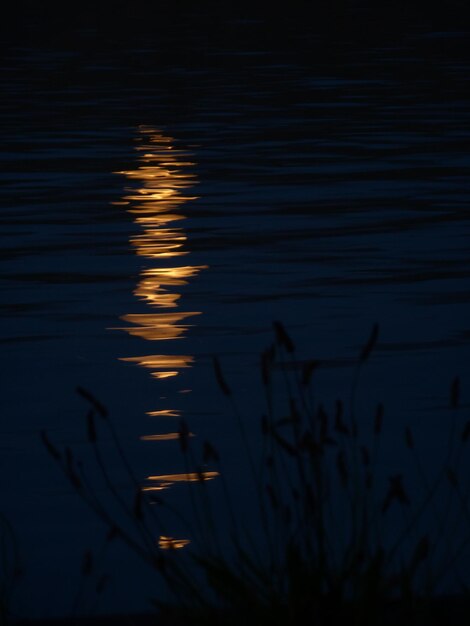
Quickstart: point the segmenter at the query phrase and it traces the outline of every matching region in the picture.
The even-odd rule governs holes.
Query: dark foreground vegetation
[[[79,494],[106,524],[109,539],[121,539],[161,576],[168,586],[168,599],[154,601],[154,624],[254,625],[287,626],[343,624],[358,626],[470,624],[470,604],[466,584],[469,580],[470,514],[470,485],[468,457],[470,423],[460,402],[460,381],[456,376],[451,383],[442,459],[430,468],[419,456],[419,437],[406,425],[396,458],[404,460],[406,472],[387,474],[380,464],[383,433],[388,416],[380,403],[372,416],[356,415],[356,393],[362,386],[363,371],[379,339],[376,325],[354,364],[350,397],[327,410],[314,386],[319,362],[298,360],[293,342],[280,322],[274,324],[275,341],[261,354],[261,373],[267,409],[261,420],[261,444],[256,454],[236,400],[217,359],[213,359],[216,380],[237,422],[253,480],[256,506],[249,526],[241,520],[217,450],[209,441],[194,446],[187,423],[179,423],[179,445],[188,472],[198,476],[191,486],[195,519],[192,545],[183,550],[158,548],[158,537],[168,533],[158,511],[164,511],[166,503],[143,490],[127,459],[105,407],[88,390],[77,389],[88,405],[87,422],[88,439],[98,467],[117,508],[111,511],[104,506],[71,449],[59,450],[43,432],[43,444]],[[135,490],[129,503],[116,488],[107,468],[97,432],[107,428]],[[208,469],[219,472],[220,493],[230,522],[222,541],[215,531],[215,504],[211,500],[211,485],[206,479]],[[96,624],[145,623],[122,617],[109,622],[102,618]],[[84,558],[83,577],[90,575],[92,554]]]

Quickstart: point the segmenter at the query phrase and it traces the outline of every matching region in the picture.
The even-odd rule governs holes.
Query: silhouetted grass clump
[[[378,404],[372,416],[356,415],[356,393],[364,366],[369,361],[378,340],[379,328],[375,325],[354,366],[351,394],[347,401],[337,400],[333,409],[326,409],[313,385],[319,361],[298,361],[293,341],[281,323],[274,322],[275,341],[260,356],[261,377],[267,408],[260,422],[262,445],[254,450],[234,394],[226,380],[218,358],[214,359],[215,378],[238,424],[256,494],[253,520],[248,526],[237,512],[237,500],[231,497],[219,452],[210,441],[195,447],[186,422],[180,423],[179,444],[188,476],[194,472],[198,479],[191,489],[194,517],[190,522],[194,540],[190,547],[180,551],[170,540],[158,546],[158,538],[171,536],[152,502],[167,506],[161,499],[145,493],[127,461],[105,408],[87,390],[78,390],[90,406],[87,418],[88,437],[106,485],[129,524],[103,506],[70,450],[58,451],[43,432],[43,441],[76,490],[108,525],[110,536],[118,536],[163,576],[174,599],[156,605],[167,615],[184,623],[224,624],[325,625],[340,621],[359,626],[379,626],[389,624],[439,624],[457,603],[457,595],[452,605],[446,593],[457,591],[459,603],[466,598],[465,576],[459,573],[470,547],[470,482],[465,473],[470,421],[465,421],[460,404],[460,381],[456,377],[451,384],[449,403],[449,437],[442,464],[428,472],[420,459],[418,443],[409,425],[404,428],[402,449],[397,451],[399,460],[406,451],[410,457],[413,488],[409,490],[405,473],[385,475],[379,459],[386,417],[383,405]],[[135,490],[134,502],[127,502],[114,486],[101,453],[95,420],[97,416],[108,427]],[[217,470],[229,522],[224,538],[220,536],[206,471],[209,466]],[[469,607],[465,604],[450,618],[455,625]]]

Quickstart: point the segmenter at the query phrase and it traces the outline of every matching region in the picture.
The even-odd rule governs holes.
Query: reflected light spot
[[[145,314],[130,314],[122,316],[121,319],[130,323],[141,324],[151,326],[156,326],[176,323],[192,316],[199,315],[201,312],[180,312],[176,313],[165,313],[159,314],[155,313]]]
[[[119,360],[138,363],[139,365],[150,368],[157,368],[176,367],[185,368],[190,367],[194,360],[194,357],[185,355],[176,355],[172,356],[166,355],[146,355],[148,356],[126,357],[120,358]]]
[[[142,491],[147,492],[158,491],[162,491],[171,487],[173,483],[169,482],[171,483],[162,483],[157,486],[148,487],[144,487],[143,486]]]
[[[171,537],[164,536],[160,536],[158,544],[160,548],[165,550],[170,549],[179,549],[183,548],[191,542],[187,539],[175,539]]]
[[[180,373],[177,371],[167,371],[163,372],[153,372],[152,375],[155,378],[160,379],[164,379],[174,377],[175,377]]]
[[[149,435],[141,436],[140,439],[146,441],[160,441],[179,440],[180,434],[176,432],[174,433],[169,433]],[[189,433],[188,436],[192,437],[196,436],[192,433]]]
[[[164,409],[162,410],[150,411],[146,412],[146,414],[152,417],[180,417],[181,414],[180,411],[171,409]]]
[[[139,326],[133,327],[121,328],[118,330],[125,330],[130,334],[134,336],[138,336],[152,341],[157,340],[162,340],[175,339],[181,336],[191,325],[178,325],[177,322],[182,321],[186,318],[201,314],[198,312],[180,312],[176,313],[130,314],[123,316],[122,320]]]
[[[195,482],[211,480],[220,475],[218,471],[208,471],[199,473],[197,472],[174,474],[152,476],[148,476],[147,480],[153,481],[164,482]],[[147,490],[147,487],[143,488]]]
[[[144,355],[146,356],[128,357],[124,357],[120,358],[121,361],[134,363],[152,370],[164,370],[162,371],[153,371],[152,376],[158,379],[163,379],[177,376],[179,374],[179,370],[172,369],[168,370],[169,367],[182,369],[191,367],[195,357],[184,355]]]
[[[176,308],[181,295],[177,294],[164,293],[158,292],[158,286],[153,285],[150,281],[141,281],[136,289],[134,293],[140,300],[147,301],[151,306],[163,308]]]
[[[116,330],[126,330],[130,335],[140,337],[152,341],[176,339],[181,337],[188,327],[189,326],[180,326],[178,327],[169,327],[164,329],[158,328],[151,329],[147,327],[127,328],[119,328]]]
[[[186,285],[188,279],[198,274],[200,271],[209,267],[204,265],[202,266],[185,266],[170,268],[152,268],[143,270],[142,276],[146,278],[158,280],[160,285],[175,286]]]
[[[164,212],[166,213],[148,216],[141,216],[136,218],[135,222],[144,228],[149,227],[157,228],[155,227],[163,226],[172,222],[187,219],[183,215],[175,213],[175,214],[168,213]]]

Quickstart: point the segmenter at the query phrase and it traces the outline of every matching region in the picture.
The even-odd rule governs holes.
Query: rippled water
[[[198,437],[212,439],[226,452],[230,478],[241,472],[242,454],[212,372],[211,356],[219,355],[244,412],[256,422],[263,409],[259,391],[258,353],[272,340],[271,320],[283,320],[298,347],[298,359],[316,358],[329,365],[319,374],[327,403],[350,389],[352,363],[375,321],[381,329],[375,360],[365,375],[364,414],[379,400],[384,400],[395,422],[424,425],[437,435],[429,446],[439,447],[439,421],[451,379],[458,373],[467,389],[470,328],[469,102],[465,87],[469,69],[464,43],[468,33],[410,24],[406,29],[363,38],[311,31],[295,20],[287,26],[288,41],[261,20],[227,20],[219,15],[218,31],[191,29],[191,22],[153,33],[149,27],[125,35],[77,27],[68,39],[54,34],[50,41],[33,23],[24,38],[7,45],[2,74],[2,208],[0,216],[2,304],[2,490],[5,507],[25,554],[25,576],[17,592],[22,613],[36,615],[66,612],[73,603],[74,581],[64,583],[63,571],[78,572],[81,554],[99,528],[49,461],[38,439],[42,428],[60,445],[70,445],[86,458],[85,403],[74,392],[77,384],[91,390],[106,404],[146,487],[165,487],[184,469],[172,436],[183,416]],[[122,610],[143,606],[149,589],[139,590],[137,583],[115,581],[101,607]],[[61,598],[53,608],[43,595],[47,587],[56,589]],[[125,551],[112,558],[136,568]],[[125,600],[115,601],[122,585],[131,585]]]

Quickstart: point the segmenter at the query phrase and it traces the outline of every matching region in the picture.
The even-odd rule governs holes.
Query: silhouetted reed
[[[373,416],[357,415],[356,400],[362,372],[378,343],[379,327],[375,325],[354,366],[351,394],[347,401],[337,400],[332,411],[323,403],[313,384],[321,362],[297,360],[295,344],[280,321],[274,323],[275,341],[260,356],[261,379],[266,401],[266,412],[261,418],[261,447],[256,456],[233,391],[226,380],[219,359],[213,359],[215,379],[236,420],[253,479],[256,502],[248,531],[231,493],[220,454],[212,443],[205,440],[200,451],[191,439],[188,424],[182,419],[179,430],[179,445],[190,484],[192,545],[179,551],[160,513],[168,506],[163,499],[143,491],[132,470],[105,408],[89,391],[78,389],[89,406],[87,417],[88,440],[105,483],[117,507],[113,514],[105,507],[71,450],[60,451],[42,434],[46,449],[68,478],[72,486],[107,525],[111,536],[117,536],[163,576],[173,597],[169,602],[155,601],[156,606],[186,623],[223,624],[331,624],[342,618],[356,626],[380,626],[401,621],[408,624],[439,624],[439,597],[455,588],[445,588],[451,574],[458,576],[457,564],[470,546],[470,482],[465,475],[465,458],[470,432],[470,420],[461,425],[460,379],[452,380],[449,400],[450,424],[447,448],[443,464],[433,472],[424,466],[419,454],[419,442],[409,425],[404,425],[402,454],[408,452],[413,470],[385,475],[379,459],[386,421],[384,406],[379,403]],[[129,503],[114,486],[103,458],[95,416],[100,416],[100,427],[108,428],[134,490],[134,500]],[[207,479],[209,466],[218,472],[229,526],[221,538]],[[91,554],[84,559],[84,576],[90,573]],[[459,599],[467,591],[462,580]],[[407,478],[417,483],[410,490]]]

